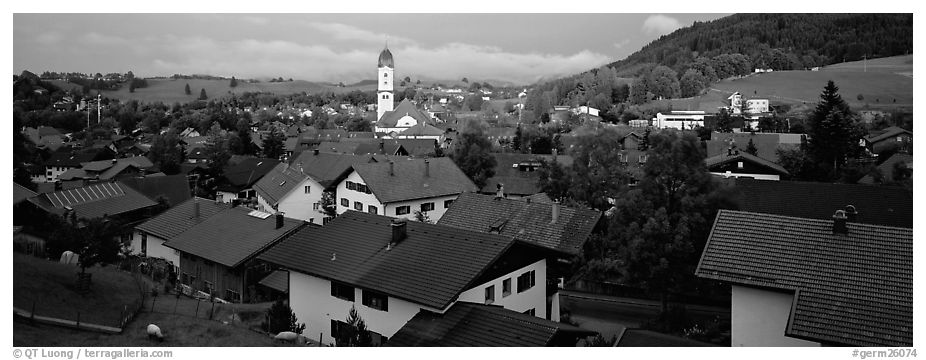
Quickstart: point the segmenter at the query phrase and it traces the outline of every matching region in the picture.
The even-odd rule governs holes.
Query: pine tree
[[[756,156],[758,155],[758,151],[754,143],[752,138],[750,138],[747,146],[745,150],[745,152],[750,154]]]
[[[306,326],[304,323],[298,323],[297,318],[290,306],[281,299],[278,299],[267,311],[265,317],[267,322],[262,326],[268,333],[275,334],[285,331],[291,331],[300,334],[305,330]]]
[[[340,329],[337,338],[337,345],[344,347],[367,347],[372,345],[372,338],[370,332],[367,328],[364,321],[356,310],[354,306],[352,306],[346,319],[346,324],[348,325]]]
[[[200,93],[198,100],[204,100],[208,99],[208,98],[206,94],[205,89],[203,88]]]
[[[188,83],[185,86],[185,87],[184,91],[186,95],[191,95],[191,89]]]
[[[809,149],[811,157],[815,160],[821,169],[832,168],[832,173],[821,178],[833,178],[845,163],[847,158],[853,150],[857,150],[857,142],[863,133],[848,105],[838,93],[838,88],[832,80],[828,82],[820,96],[821,100],[817,105],[810,119],[809,142]]]
[[[237,86],[238,84],[236,78],[233,76],[230,81],[230,82],[229,86],[233,88]]]

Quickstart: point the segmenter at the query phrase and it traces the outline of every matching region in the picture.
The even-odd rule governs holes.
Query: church
[[[380,54],[378,60],[377,120],[374,124],[374,131],[391,135],[395,137],[410,129],[419,129],[423,127],[430,127],[432,121],[428,115],[421,112],[410,99],[405,99],[394,107],[394,60],[392,54],[386,46]]]

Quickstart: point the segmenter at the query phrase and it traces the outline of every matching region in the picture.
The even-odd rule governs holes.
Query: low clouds
[[[407,38],[396,36],[389,36],[379,32],[373,32],[353,26],[339,23],[322,23],[315,22],[307,24],[309,27],[329,35],[337,40],[346,41],[360,41],[368,43],[383,43],[387,38],[389,43],[395,46],[408,45],[416,43],[412,40]]]
[[[682,24],[675,18],[659,14],[660,15],[650,15],[644,22],[642,29],[643,32],[650,35],[663,35],[668,34],[682,27]]]

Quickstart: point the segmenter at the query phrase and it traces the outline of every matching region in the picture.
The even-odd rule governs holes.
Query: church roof
[[[420,124],[429,122],[430,118],[416,108],[415,104],[406,98],[392,111],[386,111],[375,125],[381,128],[390,128],[395,127],[400,119],[407,115],[415,119]]]
[[[378,67],[385,67],[394,68],[393,56],[388,48],[384,48],[380,54],[378,60]]]

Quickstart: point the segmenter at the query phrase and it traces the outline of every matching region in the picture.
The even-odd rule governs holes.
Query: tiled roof
[[[83,170],[97,172],[104,171],[118,164],[132,164],[139,168],[149,168],[153,166],[153,164],[146,156],[135,156],[133,157],[121,158],[115,159],[85,162],[81,164]]]
[[[230,267],[234,267],[246,260],[256,255],[288,234],[304,226],[304,222],[284,217],[284,225],[279,229],[275,229],[276,221],[275,216],[271,215],[263,219],[248,214],[254,210],[244,207],[234,207],[220,212],[202,221],[170,239],[165,246],[209,260]]]
[[[488,179],[485,186],[479,192],[495,194],[497,188],[497,184],[504,184],[506,193],[510,194],[514,194],[522,196],[535,194],[541,191],[538,185],[539,177],[539,173],[535,171],[522,171],[515,165],[523,163],[534,163],[539,164],[539,158],[549,163],[553,161],[553,155],[506,153],[495,153],[491,155],[496,159],[495,173],[493,177]],[[558,155],[556,159],[560,166],[569,167],[573,161],[573,157],[566,155]]]
[[[396,139],[397,144],[404,148],[409,155],[414,156],[433,156],[437,150],[437,140],[433,139]]]
[[[363,143],[355,141],[342,141],[336,142],[326,141],[318,144],[317,149],[321,152],[330,153],[334,153],[355,154],[357,148]]]
[[[17,204],[29,198],[33,197],[37,195],[37,193],[25,187],[14,182],[13,185],[13,203]]]
[[[66,181],[74,179],[80,179],[95,178],[95,176],[89,176],[85,170],[80,168],[71,168],[60,174],[57,178],[59,180]]]
[[[557,223],[552,223],[553,204],[523,201],[473,193],[462,193],[440,219],[437,224],[488,233],[495,230],[498,234],[520,240],[571,255],[580,254],[583,245],[601,217],[601,212],[596,210],[565,207],[560,205]]]
[[[381,118],[377,121],[376,126],[380,127],[391,128],[396,127],[398,120],[407,115],[412,117],[419,123],[425,122],[425,123],[430,121],[430,117],[424,114],[416,108],[416,105],[406,98],[392,111],[388,111],[383,114]]]
[[[100,156],[101,149],[89,149],[78,152],[65,149],[54,153],[52,155],[46,162],[46,166],[80,167],[82,163],[93,161],[99,154]]]
[[[371,139],[374,141],[361,141],[359,145],[355,149],[353,153],[356,154],[370,154],[393,155],[407,154],[408,153],[400,143],[396,140],[382,139],[383,143],[382,151],[380,147],[380,139]],[[365,139],[356,139],[360,141]]]
[[[912,132],[896,126],[892,126],[867,136],[865,138],[869,143],[873,143],[881,141],[901,134],[907,134],[912,135]]]
[[[706,141],[707,149],[707,157],[712,157],[717,155],[726,154],[731,138],[735,144],[741,151],[747,147],[750,139],[751,139],[757,150],[757,155],[763,159],[767,159],[774,162],[778,161],[777,149],[790,149],[799,147],[800,141],[793,143],[789,143],[790,138],[799,138],[803,135],[796,134],[758,133],[754,134],[748,133],[718,133],[716,132],[711,134],[711,140]]]
[[[223,191],[237,192],[250,187],[281,162],[277,159],[263,158],[247,158],[236,164],[225,169],[223,178],[218,184],[217,189]]]
[[[522,198],[518,199],[519,200],[526,201],[543,204],[553,204],[553,200],[545,193],[537,193],[537,194],[526,196]]]
[[[258,284],[262,285],[275,290],[282,292],[288,292],[288,272],[283,270],[275,270],[265,277],[258,282]]]
[[[352,166],[370,163],[374,158],[369,155],[333,154],[319,152],[317,155],[310,151],[304,151],[296,158],[290,162],[290,166],[296,169],[302,168],[302,172],[308,175],[325,187],[334,186],[336,180],[350,170]]]
[[[277,204],[287,194],[291,191],[303,180],[308,176],[300,171],[296,168],[292,168],[286,163],[280,163],[272,170],[260,179],[254,186],[254,190],[270,204]]]
[[[422,310],[410,320],[390,338],[386,345],[390,347],[418,347],[422,346],[441,347],[462,347],[477,346],[481,347],[500,346],[521,347],[556,346],[557,335],[564,337],[568,334],[574,347],[577,338],[597,334],[593,331],[579,328],[568,324],[551,321],[527,314],[520,313],[497,306],[461,302],[457,302],[442,314]]]
[[[186,201],[174,206],[162,213],[135,227],[136,229],[156,236],[163,239],[169,240],[204,220],[229,208],[229,204],[219,203],[212,200],[201,198],[195,198]],[[194,217],[194,204],[199,203],[199,218]]]
[[[361,177],[379,201],[384,204],[407,200],[418,199],[457,194],[464,192],[474,192],[479,190],[468,177],[453,163],[451,159],[442,157],[427,159],[394,159],[394,171],[390,174],[391,163],[372,163],[356,165],[353,168]],[[425,170],[428,166],[427,175]]]
[[[913,154],[896,153],[876,167],[886,179],[892,179],[895,164],[902,163],[907,164],[907,168],[912,168],[913,162]],[[859,184],[874,184],[875,182],[874,178],[870,175],[867,175],[858,181]]]
[[[122,183],[140,192],[149,198],[156,201],[159,196],[163,196],[167,201],[169,206],[174,206],[183,202],[191,198],[191,194],[189,182],[185,175],[181,174],[167,176],[162,173],[160,177],[154,174],[150,174],[143,178],[125,178],[121,180]]]
[[[419,122],[419,123],[405,130],[400,133],[401,136],[439,136],[444,134],[444,131],[428,124],[425,122]]]
[[[330,279],[438,309],[443,309],[448,305],[513,244],[514,240],[502,236],[469,231],[446,226],[409,221],[406,226],[407,237],[389,250],[386,245],[392,240],[391,218],[348,210],[323,227],[306,227],[286,239],[258,258],[296,271],[322,278]]]
[[[709,169],[716,166],[732,162],[747,161],[756,165],[761,166],[773,171],[777,172],[781,175],[789,175],[789,172],[781,166],[771,161],[749,154],[744,151],[740,151],[732,155],[728,155],[725,153],[704,159],[706,165]]]
[[[70,207],[75,211],[78,218],[95,218],[107,215],[112,216],[156,205],[157,203],[131,188],[119,182],[105,182],[73,189],[47,193],[33,199],[35,203],[51,212],[60,214],[64,212],[66,206]]]
[[[795,298],[784,335],[826,343],[859,346],[913,346],[913,321],[913,229],[851,223],[847,223],[848,235],[833,234],[833,220],[808,219],[737,211],[721,210],[718,214],[696,271],[697,276],[743,285],[794,291]]]
[[[735,179],[734,184],[739,197],[740,210],[806,218],[829,219],[837,209],[843,209],[848,205],[853,205],[859,213],[858,222],[900,227],[913,227],[913,192],[900,187],[850,184],[836,184],[813,182],[773,181],[746,179]]]

